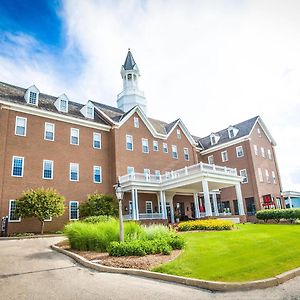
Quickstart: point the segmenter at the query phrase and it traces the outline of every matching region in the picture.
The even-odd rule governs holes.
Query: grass
[[[238,282],[262,279],[274,276],[294,268],[300,267],[300,226],[296,225],[244,224],[239,224],[238,230],[214,232],[196,232],[184,233],[186,243],[186,247],[182,254],[175,260],[154,269],[153,271],[199,279],[232,282]]]

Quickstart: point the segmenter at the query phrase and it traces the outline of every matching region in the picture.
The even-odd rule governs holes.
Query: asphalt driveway
[[[165,299],[169,300],[182,299],[265,299],[275,299],[293,300],[300,299],[300,277],[293,279],[282,285],[268,289],[244,292],[226,293],[213,293],[208,291],[195,288],[127,275],[103,273],[90,270],[79,265],[69,258],[50,249],[49,246],[57,242],[62,238],[46,238],[15,240],[0,240],[0,299],[114,299]]]

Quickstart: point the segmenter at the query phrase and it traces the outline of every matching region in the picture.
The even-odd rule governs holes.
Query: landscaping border
[[[190,286],[206,289],[213,291],[238,291],[258,289],[262,289],[276,286],[285,282],[300,275],[300,267],[283,273],[271,278],[264,279],[255,281],[243,282],[225,282],[209,281],[178,276],[137,269],[131,269],[110,267],[95,263],[91,262],[79,255],[54,245],[52,245],[51,248],[72,258],[77,262],[84,266],[101,272],[118,273],[124,274],[144,277],[148,278],[161,280],[174,283],[178,283]]]

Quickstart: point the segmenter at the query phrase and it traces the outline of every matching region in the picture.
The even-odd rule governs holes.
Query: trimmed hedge
[[[181,231],[202,230],[218,230],[216,231],[225,230],[230,230],[234,228],[234,224],[232,221],[226,220],[216,220],[212,219],[210,220],[198,220],[192,221],[182,222],[178,224],[178,230]]]
[[[260,220],[264,220],[266,222],[269,220],[274,220],[277,222],[278,222],[282,219],[287,220],[293,222],[297,219],[300,219],[300,209],[264,209],[266,210],[261,210],[256,213],[256,218]]]
[[[108,248],[109,255],[114,256],[143,256],[151,254],[158,254],[160,253],[165,255],[169,255],[173,249],[182,249],[184,246],[184,241],[183,236],[173,235],[166,239],[142,240],[134,240],[126,242],[112,242]]]

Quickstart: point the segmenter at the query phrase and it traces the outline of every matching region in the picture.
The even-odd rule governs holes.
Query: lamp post
[[[119,181],[118,182],[115,188],[115,193],[117,198],[119,202],[119,229],[120,227],[119,238],[122,243],[124,240],[124,229],[123,224],[122,207],[123,194],[122,188]]]

